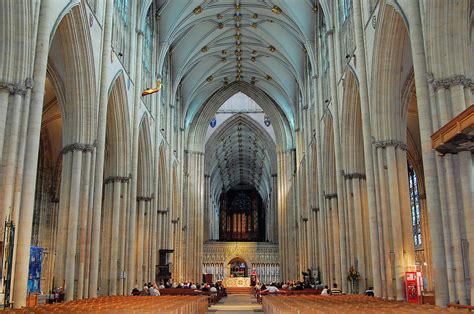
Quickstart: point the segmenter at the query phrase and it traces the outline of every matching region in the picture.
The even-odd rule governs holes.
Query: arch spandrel
[[[272,122],[275,132],[277,149],[288,149],[293,147],[293,137],[292,126],[271,98],[259,88],[245,82],[234,82],[222,88],[211,96],[206,103],[196,115],[190,123],[188,129],[188,146],[191,150],[202,151],[204,148],[204,141],[207,130],[208,124],[217,111],[225,101],[239,91],[245,94],[254,100],[264,111],[269,117]]]

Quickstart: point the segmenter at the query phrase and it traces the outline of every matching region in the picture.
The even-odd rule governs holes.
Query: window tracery
[[[418,178],[414,169],[412,165],[408,164],[408,169],[409,189],[411,209],[413,237],[414,241],[415,248],[421,247],[422,243],[421,220],[421,213],[420,196],[419,189]]]

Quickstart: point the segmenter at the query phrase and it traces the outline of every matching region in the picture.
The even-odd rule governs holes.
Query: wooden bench
[[[171,314],[194,313],[203,314],[207,312],[208,304],[206,296],[181,296],[177,295],[175,296],[113,296],[96,298],[92,299],[78,300],[55,304],[50,304],[33,307],[27,307],[16,310],[7,310],[6,313],[49,313],[53,312],[70,313],[82,313],[86,312],[99,313],[157,313]]]
[[[471,312],[474,311],[474,306],[469,305],[455,304],[448,304],[448,306],[446,307],[451,308],[462,309],[467,310]]]
[[[300,295],[286,296],[283,294],[278,296],[271,295],[263,298],[262,306],[265,313],[277,313],[281,314],[292,313],[344,313],[348,312],[353,313],[411,313],[415,314],[424,313],[444,313],[461,312],[464,308],[455,309],[455,308],[444,309],[433,305],[425,305],[409,303],[397,301],[390,301],[375,297],[360,295]]]
[[[275,295],[283,295],[287,296],[294,295],[320,295],[322,291],[322,289],[313,289],[293,290],[279,289],[280,291]],[[265,292],[257,292],[256,296],[257,300],[258,303],[262,303],[262,295],[269,295],[271,294],[267,291]]]

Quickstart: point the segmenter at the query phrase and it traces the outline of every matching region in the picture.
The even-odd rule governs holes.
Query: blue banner
[[[30,249],[29,273],[28,278],[28,293],[40,293],[41,291],[40,285],[41,283],[42,264],[43,258],[43,253],[44,249],[40,247],[31,246]]]

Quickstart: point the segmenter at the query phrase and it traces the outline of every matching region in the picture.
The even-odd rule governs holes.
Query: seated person
[[[134,296],[138,296],[140,293],[139,289],[138,289],[136,285],[135,287],[132,291],[131,294]]]
[[[273,283],[270,283],[270,284],[266,289],[261,291],[262,292],[267,292],[271,294],[275,294],[281,291],[276,287],[275,287]]]
[[[369,287],[365,292],[365,295],[369,296],[374,297],[374,294],[373,287]]]
[[[139,296],[148,296],[150,295],[149,290],[147,285],[146,284],[143,288],[143,289],[139,294]]]
[[[334,282],[333,287],[331,290],[331,294],[334,295],[341,295],[342,293],[342,291],[337,287],[337,283],[335,283]]]
[[[154,283],[149,289],[149,295],[152,296],[160,296],[160,292],[159,291],[156,283]]]
[[[324,288],[321,293],[321,295],[329,295],[330,293],[330,292],[327,285],[325,286],[324,287]]]

